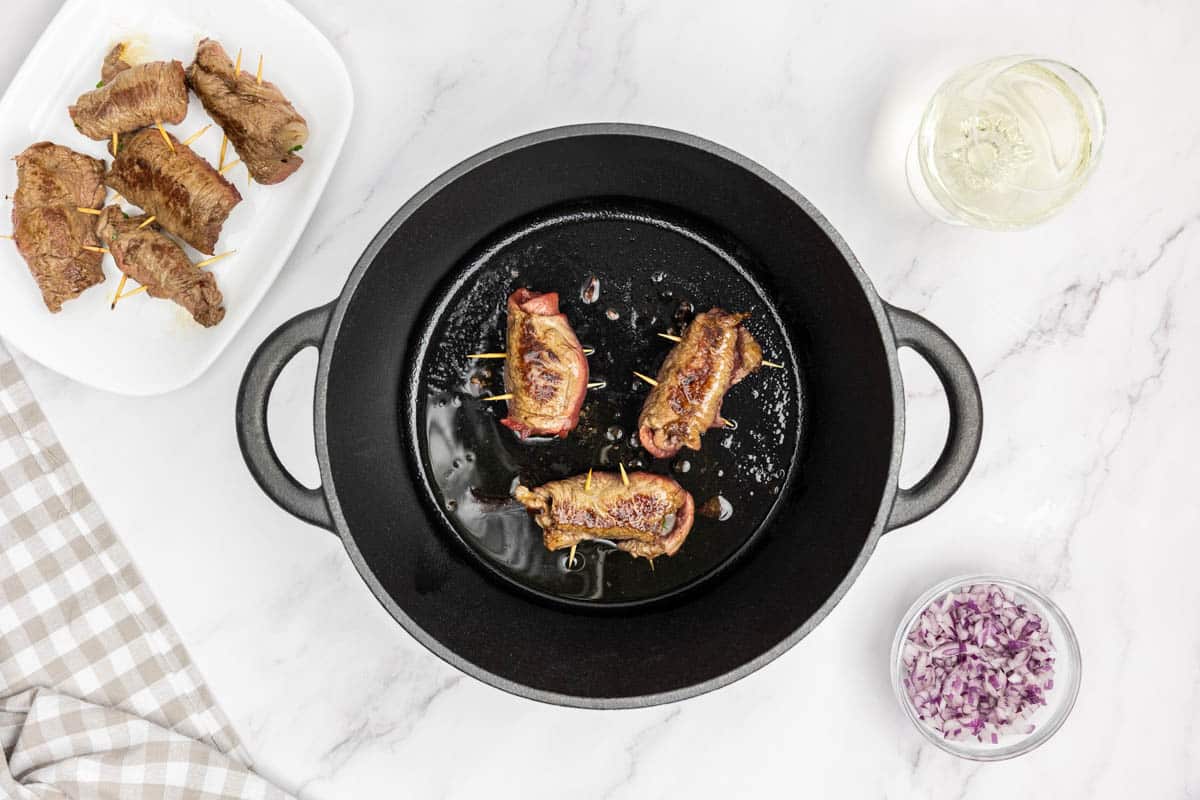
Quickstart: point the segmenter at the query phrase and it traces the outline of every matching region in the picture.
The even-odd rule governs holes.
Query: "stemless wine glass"
[[[1081,189],[1097,163],[1104,137],[1105,113],[1099,95],[1090,81],[1075,69],[1058,61],[1030,56],[1010,56],[985,62],[959,71],[939,88],[926,110],[908,151],[906,166],[909,187],[919,204],[934,216],[946,222],[1009,231],[1030,226],[1054,214]]]

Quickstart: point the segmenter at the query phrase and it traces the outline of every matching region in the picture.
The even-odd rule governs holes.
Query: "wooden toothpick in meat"
[[[658,381],[648,376],[634,370],[633,374],[637,377],[645,382],[651,386],[655,387],[658,386]]]
[[[166,142],[170,151],[175,152],[175,144],[167,134],[167,128],[162,127],[162,120],[159,120],[154,123],[162,137],[163,142]]]
[[[110,310],[115,310],[116,305],[122,297],[122,293],[126,284],[129,276],[123,272],[110,305]]]
[[[236,250],[232,250],[221,254],[213,256],[196,263],[194,266],[200,268],[208,266],[212,264],[236,253]]]
[[[195,133],[182,142],[182,145],[189,146],[197,140],[213,125],[210,123],[205,125]]]

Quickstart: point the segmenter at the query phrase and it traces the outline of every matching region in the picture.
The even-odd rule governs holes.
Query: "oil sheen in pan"
[[[753,278],[753,261],[733,241],[671,211],[619,199],[546,212],[513,226],[468,258],[431,313],[429,343],[419,362],[418,430],[424,433],[418,448],[432,502],[469,549],[497,574],[543,597],[579,604],[629,606],[675,594],[710,576],[743,549],[768,520],[791,475],[800,444],[802,386],[794,351],[764,287]],[[600,541],[580,544],[575,565],[567,565],[567,551],[548,552],[530,515],[509,496],[518,481],[530,486],[596,469],[617,470],[619,461],[627,468],[673,475],[711,515],[698,514],[689,538],[676,556],[657,558],[653,566]],[[651,459],[636,438],[637,418],[648,389],[632,372],[654,375],[673,344],[656,333],[679,333],[693,314],[717,306],[753,314],[746,324],[761,344],[766,358],[785,364],[785,369],[762,369],[731,389],[722,408],[724,416],[737,422],[737,430],[709,430],[700,451],[683,450],[671,461]],[[506,297],[519,286],[560,293],[560,305],[586,347],[596,348],[589,358],[591,380],[607,384],[588,393],[578,427],[567,439],[520,439],[499,424],[507,406],[480,398],[503,392],[503,360],[469,360],[470,353],[504,351]],[[804,535],[783,526],[780,535]]]

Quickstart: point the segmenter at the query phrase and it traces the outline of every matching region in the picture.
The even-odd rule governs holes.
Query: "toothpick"
[[[735,431],[738,430],[738,424],[735,420],[727,419],[723,418],[722,420],[724,429]]]
[[[218,172],[223,175],[241,162],[240,158],[226,164],[219,169]]]
[[[619,468],[623,484],[627,487],[630,485],[629,479],[624,466],[622,462],[619,462]]]
[[[243,53],[240,47],[236,58],[235,69],[235,74],[240,73],[240,69],[242,58]]]
[[[570,567],[574,565],[577,545],[577,542],[572,544],[569,554],[567,562],[567,566]]]
[[[85,207],[77,207],[77,211],[86,214],[98,216],[102,214],[102,211],[97,209]]]
[[[585,482],[585,492],[590,491],[592,481],[593,469],[589,468]]]
[[[218,261],[236,253],[236,250],[232,250],[221,254],[213,256],[209,258],[196,263],[194,266],[198,268],[207,266]]]
[[[583,347],[582,351],[585,356],[589,356],[595,353],[595,348],[589,347]]]
[[[483,400],[488,402],[506,400],[511,399],[514,395],[511,393],[506,393],[504,394],[496,395],[480,398]]]
[[[114,310],[117,303],[122,298],[122,293],[128,279],[128,275],[123,272],[116,291],[110,305],[110,310]]]
[[[781,369],[785,369],[784,365],[767,360],[762,360],[762,365],[770,368]]]
[[[156,217],[155,215],[151,215],[140,224],[138,225],[137,230],[139,230],[146,227],[155,221]]]
[[[665,333],[657,333],[656,335],[660,337],[677,343],[682,341],[681,337]]]
[[[113,131],[112,136],[112,147],[113,155],[115,156],[119,149],[119,140],[117,131]]]
[[[654,379],[634,370],[633,374],[650,385],[655,387],[658,386],[658,382]]]
[[[125,294],[120,295],[118,299],[122,299],[130,297],[139,294],[148,290],[149,286],[147,285],[143,285],[136,288]]]
[[[486,353],[481,353],[471,354],[467,356],[470,359],[488,359],[507,358],[507,353],[501,352],[488,352]]]
[[[168,134],[160,121],[156,121],[156,126],[164,140],[173,154],[175,151],[175,147]]]
[[[262,77],[263,69],[263,56],[261,53],[258,61],[258,65],[256,77],[256,84],[261,86],[263,81]]]
[[[88,245],[82,245],[82,249],[87,250],[92,252],[103,253],[109,253],[109,250],[106,248]]]
[[[606,387],[606,381],[599,381],[597,382],[592,382],[587,384],[587,388],[590,389],[602,388]]]
[[[210,128],[211,128],[211,123],[210,123],[203,126],[202,128],[182,142],[186,146],[190,145],[194,142]]]
[[[4,234],[0,234],[0,238],[8,240],[12,240],[15,241],[15,236],[11,235]]]

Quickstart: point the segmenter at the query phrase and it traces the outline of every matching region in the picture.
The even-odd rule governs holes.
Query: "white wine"
[[[1082,75],[1065,65],[1041,59],[1015,57],[990,61],[961,71],[943,85],[930,103],[909,153],[909,182],[919,202],[941,219],[995,229],[1021,228],[1040,222],[1059,210],[1082,186],[1096,163],[1103,137],[1104,113],[1095,89]]]

